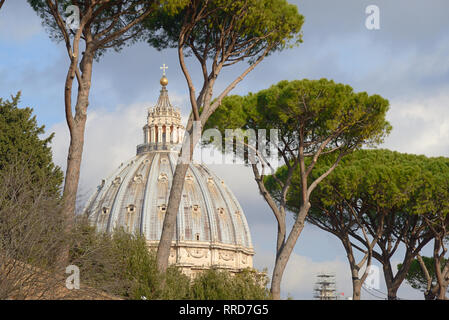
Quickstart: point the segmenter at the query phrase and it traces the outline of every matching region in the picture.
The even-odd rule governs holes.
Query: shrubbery
[[[70,291],[65,289],[67,258],[66,249],[70,248],[70,263],[80,267],[81,286],[77,298],[93,298],[102,296],[101,292],[127,299],[221,299],[263,299],[268,297],[265,277],[253,271],[246,271],[233,277],[229,273],[211,270],[200,275],[192,281],[172,265],[164,276],[157,271],[155,252],[149,251],[145,239],[141,236],[130,235],[120,229],[111,235],[97,233],[84,218],[79,218],[74,227],[70,227],[62,214],[60,188],[63,176],[61,170],[53,164],[51,151],[49,147],[53,134],[44,139],[40,139],[40,135],[44,133],[44,127],[39,127],[30,108],[18,108],[20,93],[10,100],[0,100],[0,299],[62,299],[73,298]]]
[[[58,255],[64,247],[67,238],[64,231],[65,227],[60,208],[60,189],[63,178],[62,171],[52,161],[52,154],[49,145],[53,137],[52,133],[46,138],[40,138],[45,134],[44,126],[38,126],[36,119],[31,108],[19,108],[20,93],[8,100],[0,99],[0,299],[12,299],[41,298],[54,289],[57,277],[55,273],[61,273],[62,265],[58,259]]]
[[[62,278],[65,267],[57,257],[68,242],[69,238],[65,230],[64,220],[60,208],[60,199],[55,195],[53,186],[44,179],[37,179],[29,165],[29,161],[16,161],[2,166],[0,173],[0,299],[15,299],[40,298],[53,290],[57,281],[61,282],[55,274],[59,274]]]
[[[140,299],[144,297],[148,299],[183,299],[188,295],[189,279],[173,267],[167,273],[166,285],[161,289],[162,278],[158,273],[156,264],[155,253],[148,250],[144,237],[129,234],[119,229],[111,235],[98,233],[83,220],[76,228],[74,236],[75,241],[71,254],[72,263],[80,267],[81,281],[86,284],[97,288],[110,294],[128,299]]]
[[[270,298],[270,293],[266,286],[267,286],[268,280],[266,275],[255,270],[249,269],[244,270],[240,273],[233,275],[226,271],[215,270],[211,269],[204,272],[196,277],[192,282],[190,294],[190,299],[209,300],[262,300]]]
[[[72,299],[74,293],[76,298],[105,298],[103,292],[112,297],[128,299],[233,299],[269,299],[266,275],[249,269],[235,275],[225,271],[209,270],[199,274],[192,280],[174,266],[169,267],[165,275],[160,274],[157,269],[155,252],[149,251],[144,237],[129,234],[120,229],[112,234],[99,233],[82,218],[77,219],[74,229],[68,228],[61,211],[60,198],[55,195],[51,185],[47,184],[44,179],[36,180],[26,161],[19,161],[4,166],[0,171],[0,299]],[[74,264],[80,268],[81,291],[75,292],[64,290],[66,277],[65,270],[68,264]],[[70,248],[70,262],[60,258],[67,248]]]
[[[156,255],[154,251],[149,251],[143,236],[130,235],[122,230],[118,230],[111,235],[97,233],[94,228],[88,225],[86,221],[78,223],[74,236],[75,241],[71,253],[72,263],[80,267],[81,280],[84,284],[94,287],[112,295],[128,299],[205,299],[209,300],[220,299],[269,299],[269,292],[266,287],[267,281],[265,274],[259,273],[253,270],[246,270],[233,276],[228,271],[208,270],[198,275],[192,281],[177,268],[171,265],[165,275],[165,284],[163,285],[164,276],[158,272],[156,262]]]

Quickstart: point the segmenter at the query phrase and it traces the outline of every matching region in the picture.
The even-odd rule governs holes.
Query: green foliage
[[[312,80],[305,80],[283,81],[255,94],[250,93],[245,97],[231,96],[224,98],[220,107],[209,119],[204,128],[217,128],[223,136],[225,129],[278,129],[280,138],[279,147],[281,153],[291,160],[298,154],[299,142],[299,136],[303,133],[306,144],[304,152],[308,154],[314,153],[325,138],[331,138],[326,150],[338,147],[342,151],[349,151],[365,145],[374,145],[382,142],[384,137],[390,132],[392,126],[384,119],[388,110],[389,102],[378,95],[369,96],[366,92],[355,93],[350,86],[336,83],[328,79]]]
[[[44,126],[39,127],[36,120],[36,117],[32,115],[34,109],[28,108],[19,108],[20,92],[16,96],[12,96],[11,100],[4,100],[0,97],[0,171],[4,169],[8,164],[19,162],[25,163],[30,175],[31,183],[44,183],[48,186],[55,196],[59,196],[59,192],[63,178],[63,174],[59,167],[55,166],[52,161],[52,153],[49,145],[54,137],[53,133],[46,138],[42,139],[39,137],[44,134]]]
[[[418,260],[414,259],[411,264],[409,270],[407,274],[406,279],[412,288],[425,292],[427,289],[427,280]],[[436,280],[434,258],[430,257],[422,256],[423,261],[431,279],[431,284],[435,285],[437,284]],[[443,258],[441,262],[441,268],[443,268],[447,260]],[[398,269],[402,269],[402,264],[398,264]]]
[[[392,272],[385,272],[385,276],[398,287],[405,278],[415,288],[425,291],[427,284],[425,277],[415,256],[435,235],[434,230],[444,231],[443,224],[448,211],[449,187],[449,158],[428,158],[424,156],[402,153],[386,150],[358,150],[343,158],[338,167],[317,186],[310,199],[311,209],[306,221],[339,237],[346,249],[351,252],[356,248],[368,248],[372,240],[378,238],[372,256]],[[292,186],[287,196],[287,208],[296,215],[300,211],[301,205],[300,199],[302,195],[299,170],[295,171],[292,181]],[[330,154],[318,160],[311,178],[317,177],[334,163],[335,155]],[[401,242],[407,250],[402,263],[398,265],[398,271],[394,276],[390,260]],[[273,176],[268,176],[266,180],[267,189],[279,201],[279,188]],[[433,259],[426,258],[425,262],[433,280],[435,283]],[[285,181],[287,169],[284,165],[276,173],[278,179]],[[430,228],[427,221],[432,221],[432,228]],[[370,240],[365,240],[365,231]]]
[[[402,207],[409,202],[410,198],[419,188],[422,170],[421,163],[424,157],[409,155],[387,150],[359,150],[345,157],[333,173],[318,186],[312,201],[318,201],[327,207],[336,205],[345,200],[354,203],[359,200],[375,209],[382,208],[395,209]],[[325,171],[333,161],[331,156],[322,159],[317,165],[315,174]],[[293,179],[298,180],[293,191],[289,198],[292,205],[296,195],[300,195],[299,177]]]
[[[86,284],[104,291],[110,294],[128,299],[176,299],[261,299],[268,298],[265,276],[250,270],[246,270],[234,276],[230,276],[229,272],[210,270],[200,274],[192,281],[176,267],[170,266],[165,274],[158,273],[155,251],[150,251],[143,236],[131,235],[120,229],[116,231],[111,235],[97,233],[94,227],[89,226],[86,221],[82,220],[74,232],[74,241],[71,251],[71,263],[80,267],[81,281]],[[161,285],[164,278],[166,285]]]
[[[339,165],[315,190],[310,202],[318,205],[317,209],[312,208],[312,214],[317,215],[323,214],[320,208],[331,208],[343,203],[353,204],[357,209],[363,203],[366,208],[370,207],[374,210],[384,209],[393,212],[406,212],[410,214],[420,214],[432,212],[445,215],[449,209],[447,205],[449,194],[449,187],[446,180],[449,173],[449,159],[443,158],[429,158],[420,155],[404,154],[398,152],[381,149],[379,150],[359,150],[344,157]],[[291,190],[288,196],[288,203],[290,210],[297,213],[301,192],[299,170],[297,170],[294,176]],[[319,160],[311,176],[316,177],[327,170],[334,161],[335,155],[326,155]],[[278,198],[279,188],[272,176],[267,176],[266,181],[267,188]],[[281,167],[276,171],[277,178],[285,179],[286,167]]]
[[[325,230],[337,234],[344,229],[351,235],[357,235],[363,239],[360,229],[360,222],[372,237],[381,223],[380,218],[385,216],[381,237],[378,244],[387,245],[391,240],[404,242],[413,248],[416,241],[427,243],[433,236],[423,219],[423,215],[430,219],[434,217],[443,219],[435,219],[433,228],[437,230],[449,210],[449,158],[430,158],[420,155],[407,154],[386,150],[358,150],[342,159],[340,165],[324,180],[318,185],[311,197],[311,210],[307,220]],[[288,209],[296,214],[300,208],[301,187],[298,169],[294,175],[291,189],[288,195]],[[407,275],[408,282],[416,289],[425,290],[427,283],[416,258],[412,263]],[[327,170],[334,161],[335,155],[327,155],[319,160],[312,175],[315,177]],[[279,200],[279,188],[273,177],[269,176],[265,179],[268,191]],[[423,257],[433,280],[434,278],[433,258]],[[286,170],[285,166],[277,170],[276,174],[279,179],[285,180]],[[352,210],[356,211],[359,221],[353,218]],[[399,271],[404,264],[398,264]],[[327,213],[334,212],[333,216]],[[377,254],[376,259],[381,257]]]
[[[225,55],[230,54],[230,61],[237,61],[243,57],[250,58],[250,62],[254,61],[259,54],[267,47],[271,47],[271,52],[302,42],[300,31],[304,21],[303,16],[298,13],[297,7],[284,0],[216,0],[207,1],[193,0],[181,10],[175,14],[163,7],[157,14],[146,20],[146,28],[151,31],[148,37],[148,42],[156,48],[161,49],[169,47],[177,47],[180,34],[188,30],[185,46],[207,57],[212,59],[217,53],[225,61],[229,59]],[[236,40],[232,43],[227,40],[220,42],[220,37],[231,39],[234,35]],[[225,52],[221,52],[222,47],[226,48]]]
[[[193,281],[191,289],[190,299],[209,300],[255,300],[270,299],[270,293],[266,286],[267,286],[268,280],[265,273],[258,273],[257,271],[249,269],[244,270],[238,274],[232,275],[228,272],[211,269],[199,274]]]
[[[442,157],[425,159],[421,164],[423,172],[419,191],[416,196],[417,202],[414,208],[414,211],[419,214],[425,214],[427,218],[434,221],[437,225],[443,221],[449,212],[449,159]]]
[[[59,200],[53,193],[53,188],[43,180],[37,181],[28,164],[21,161],[13,162],[9,164],[5,164],[0,172],[0,256],[5,256],[41,267],[50,266],[57,251],[65,237],[63,230],[64,221],[60,213]]]
[[[161,290],[162,277],[157,270],[155,252],[149,251],[144,237],[129,234],[120,229],[111,235],[97,233],[93,227],[89,226],[86,222],[81,222],[75,232],[74,236],[76,240],[71,251],[72,263],[79,266],[83,282],[113,295],[123,297],[127,299],[140,299],[144,297],[148,299],[184,299],[188,293],[189,279],[174,267],[169,268],[166,275],[166,286]]]
[[[90,11],[94,12],[93,16],[86,25],[86,29],[82,33],[86,40],[88,34],[94,41],[96,47],[95,56],[98,60],[109,48],[119,51],[124,47],[129,46],[142,39],[142,31],[143,27],[141,23],[129,25],[134,21],[140,17],[146,10],[150,10],[154,11],[158,8],[163,8],[167,14],[172,14],[179,11],[179,9],[185,6],[188,0],[159,0],[161,1],[149,0],[145,1],[139,0],[119,0],[100,3],[92,5],[92,1],[79,1],[65,0],[61,1],[56,1],[57,10],[62,20],[67,17],[66,10],[69,5],[75,5],[79,8],[81,21]],[[42,20],[42,23],[49,34],[50,38],[56,41],[63,41],[64,37],[54,17],[45,0],[28,0],[28,2]],[[119,33],[127,24],[131,27],[121,34]],[[73,37],[76,32],[68,32],[69,37]]]

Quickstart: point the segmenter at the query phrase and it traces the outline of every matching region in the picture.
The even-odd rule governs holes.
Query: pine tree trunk
[[[175,231],[176,220],[182,194],[185,178],[189,165],[179,161],[175,169],[175,170],[169,198],[168,205],[164,220],[161,238],[159,244],[157,252],[157,260],[158,270],[161,272],[165,272],[168,267],[169,258],[171,245]]]
[[[74,73],[66,79],[65,98],[66,119],[68,123],[70,134],[70,142],[67,159],[67,164],[63,194],[63,214],[66,221],[66,225],[65,230],[67,235],[71,233],[75,220],[76,200],[77,196],[84,143],[85,126],[87,118],[87,110],[89,103],[88,97],[90,92],[93,61],[93,54],[90,50],[86,49],[80,64],[80,69],[82,73],[79,80],[78,86],[77,99],[75,107],[75,116],[72,115],[71,97]],[[59,259],[62,265],[68,265],[69,261],[69,245],[67,244],[61,253]]]
[[[391,268],[391,267],[388,261],[384,261],[383,264],[383,268],[386,286],[387,288],[387,294],[388,300],[397,300],[397,287],[396,290],[393,284],[393,274]]]
[[[84,121],[78,122],[76,123],[76,127],[72,130],[67,160],[67,165],[64,188],[64,211],[69,223],[73,220],[75,212],[76,203],[76,199],[79,181],[84,141],[85,118]]]
[[[70,144],[68,153],[64,189],[63,193],[64,205],[63,207],[64,213],[70,223],[73,222],[76,206],[76,200],[78,188],[84,143],[85,126],[87,118],[87,110],[89,103],[89,96],[91,85],[92,69],[94,56],[92,50],[86,49],[81,60],[80,65],[81,76],[79,80],[77,99],[75,107],[75,117],[72,118],[71,112],[71,105],[66,105],[66,116],[69,122],[70,138]],[[66,87],[66,96],[71,95],[72,89],[70,81],[70,87]],[[66,98],[66,104],[71,100]],[[86,44],[88,49],[91,45]]]
[[[276,259],[279,254],[285,241],[286,234],[285,229],[285,224],[283,227],[279,222],[278,225],[277,238],[276,255]]]
[[[361,298],[361,288],[363,283],[361,279],[359,277],[359,269],[357,266],[352,249],[352,245],[350,240],[348,236],[343,232],[340,238],[345,249],[347,256],[347,257],[351,272],[352,280],[353,293],[352,298],[354,300],[360,300]]]
[[[280,300],[280,288],[282,277],[289,259],[297,240],[301,233],[304,227],[304,222],[310,207],[310,202],[308,205],[302,206],[300,210],[296,221],[284,245],[281,249],[277,256],[273,273],[271,285],[271,293],[274,300]]]
[[[438,300],[447,300],[446,293],[448,288],[448,284],[447,282],[445,283],[444,284],[439,286]]]
[[[358,277],[356,278],[353,276],[352,282],[353,286],[353,294],[352,299],[355,300],[360,300],[361,298],[361,293],[362,283],[360,279]]]
[[[178,158],[173,177],[173,181],[171,186],[167,209],[164,220],[161,236],[158,247],[157,254],[157,266],[160,273],[165,273],[168,268],[171,244],[174,236],[177,216],[181,200],[185,177],[193,156],[193,151],[201,136],[201,126],[197,125],[189,118],[186,129],[181,151]]]

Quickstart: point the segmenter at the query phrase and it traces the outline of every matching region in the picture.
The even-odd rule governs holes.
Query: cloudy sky
[[[327,78],[351,85],[357,91],[379,94],[388,99],[391,105],[388,118],[394,128],[383,147],[403,152],[422,154],[430,156],[449,156],[449,18],[449,2],[445,0],[418,1],[414,0],[381,1],[377,0],[293,0],[305,17],[304,42],[297,48],[274,54],[263,61],[232,93],[241,94],[258,91],[282,80]],[[159,91],[160,66],[164,63],[168,64],[169,92],[172,103],[181,108],[185,116],[189,111],[187,88],[173,49],[159,52],[144,44],[137,44],[118,53],[110,52],[94,65],[80,187],[81,198],[87,197],[96,185],[122,162],[135,155],[135,146],[141,142],[146,109],[156,102]],[[6,98],[20,90],[22,94],[21,106],[33,107],[39,123],[45,124],[47,131],[56,133],[53,145],[54,161],[64,169],[68,145],[68,130],[64,120],[63,87],[68,61],[64,46],[51,41],[36,15],[24,0],[7,0],[0,12],[0,97]],[[299,299],[310,299],[317,271],[336,272],[338,291],[351,296],[350,276],[344,249],[336,238],[308,225],[300,238],[286,270],[282,287],[284,294]],[[226,181],[242,204],[250,226],[256,252],[255,267],[272,269],[276,228],[274,218],[258,193],[249,168],[214,164],[213,169]],[[369,30],[365,27],[366,7],[374,4],[380,8],[380,30]],[[237,64],[233,69],[224,71],[217,84],[217,90],[223,87],[245,67]],[[404,283],[398,292],[398,297],[421,299],[422,294]],[[199,81],[199,66],[190,61],[190,66],[195,79]],[[367,293],[362,292],[364,299],[377,299]],[[399,262],[403,252],[399,252],[394,258]],[[380,292],[387,292],[382,282]]]

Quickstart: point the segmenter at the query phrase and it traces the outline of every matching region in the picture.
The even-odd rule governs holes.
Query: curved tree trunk
[[[286,235],[285,216],[285,205],[279,204],[279,208],[276,202],[266,188],[264,183],[263,178],[260,174],[256,164],[252,164],[252,167],[255,179],[259,189],[259,191],[264,198],[267,203],[270,207],[276,219],[277,223],[277,234],[276,255],[276,259],[281,249],[285,242]]]
[[[388,288],[388,300],[398,300],[397,296],[397,292],[398,288],[394,288],[395,287],[391,288]]]
[[[158,270],[162,272],[166,271],[168,267],[169,257],[171,244],[175,233],[175,228],[177,215],[181,199],[185,178],[189,165],[179,162],[177,163],[175,171],[169,197],[167,211],[164,220],[161,238],[159,244],[157,252],[157,258]]]
[[[304,227],[304,222],[308,212],[310,208],[310,202],[306,205],[301,207],[301,209],[289,235],[285,243],[281,248],[277,256],[273,273],[271,285],[271,292],[273,300],[280,300],[280,288],[282,277],[289,259],[297,240],[301,233]]]
[[[351,271],[352,281],[353,292],[352,299],[355,300],[360,300],[361,298],[361,290],[363,282],[359,277],[359,269],[355,260],[354,255],[352,249],[352,245],[348,237],[341,236],[343,237],[340,238],[347,254],[348,263],[349,263]]]
[[[75,115],[73,118],[71,113],[70,96],[72,91],[71,84],[75,73],[73,72],[70,79],[66,80],[66,116],[70,133],[70,143],[67,160],[67,164],[64,188],[63,192],[64,204],[63,209],[65,214],[71,222],[74,218],[76,206],[76,200],[80,174],[84,141],[85,126],[87,118],[87,110],[89,103],[89,96],[91,85],[92,70],[94,55],[90,50],[86,49],[80,63],[80,69],[81,73],[78,85],[78,93],[75,108]],[[88,49],[91,45],[87,44]]]
[[[173,181],[171,186],[167,209],[165,214],[161,236],[158,247],[157,254],[157,266],[159,271],[163,273],[167,270],[169,263],[170,250],[172,241],[174,236],[177,216],[181,200],[184,183],[186,174],[192,159],[194,149],[201,136],[201,128],[190,119],[189,120],[186,127],[186,131],[181,149],[174,172]]]
[[[416,248],[412,251],[413,246],[407,249],[405,256],[403,260],[402,267],[397,272],[395,276],[393,273],[390,261],[389,253],[383,253],[383,261],[379,260],[383,266],[384,276],[387,288],[387,292],[388,300],[398,300],[397,296],[397,292],[401,284],[402,284],[406,277],[412,261],[415,257],[418,251],[428,242],[424,241],[420,244],[420,248]]]
[[[433,253],[435,274],[438,286],[438,290],[436,296],[438,300],[447,300],[446,294],[449,283],[449,265],[447,261],[442,271],[442,260],[446,252],[446,248],[444,248],[442,238],[440,235],[436,235],[434,242],[434,251]],[[439,252],[443,249],[442,253]]]
[[[285,230],[285,224],[283,227],[282,225],[278,223],[277,240],[276,254],[276,258],[280,253],[285,242],[286,233]]]
[[[424,299],[427,300],[434,300],[436,299],[439,292],[439,285],[437,284],[433,285],[431,285],[429,289],[424,292]]]
[[[70,133],[70,142],[67,159],[67,165],[63,193],[63,214],[66,221],[66,232],[70,232],[75,220],[76,201],[79,182],[84,142],[85,125],[87,118],[87,110],[89,103],[89,96],[91,85],[91,79],[94,54],[86,49],[80,64],[81,75],[78,80],[78,93],[75,108],[75,117],[72,116],[71,96],[73,79],[75,75],[73,61],[70,67],[66,81],[65,94],[65,102],[66,118]],[[59,258],[64,265],[68,265],[69,255],[68,245],[60,254]]]
[[[63,193],[64,195],[64,212],[69,222],[73,220],[75,211],[77,191],[79,182],[80,172],[84,142],[84,136],[86,116],[82,120],[77,123],[76,127],[71,130],[70,135],[70,144],[68,152],[64,189]]]
[[[439,287],[438,300],[448,300],[447,296],[446,295],[448,287],[448,283],[446,281],[446,283],[441,286],[441,284]]]

